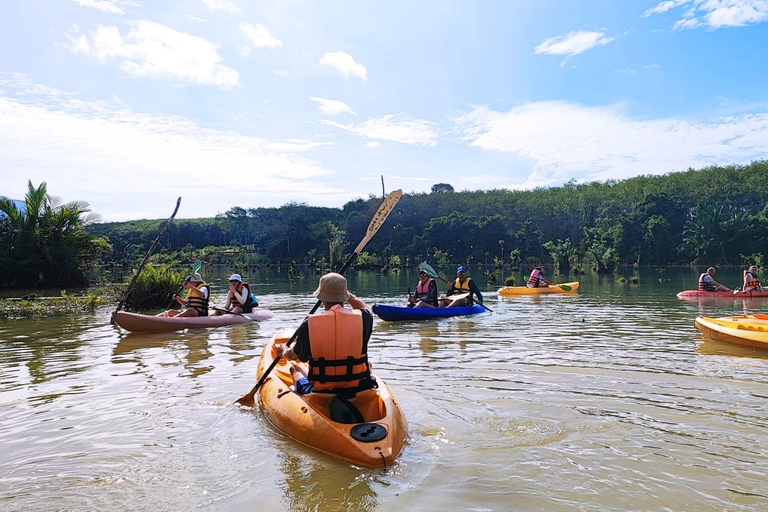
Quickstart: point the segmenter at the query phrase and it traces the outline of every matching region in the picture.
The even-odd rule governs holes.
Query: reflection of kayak
[[[712,292],[693,290],[686,290],[677,294],[677,299],[704,298],[708,297],[715,298],[741,299],[758,298],[768,297],[768,291],[761,291],[757,290],[745,292],[739,291],[735,293],[730,291],[720,291]]]
[[[768,325],[760,323],[748,322],[726,318],[717,318],[697,317],[695,321],[695,326],[704,334],[713,339],[736,344],[768,349]]]
[[[283,358],[259,389],[259,399],[267,420],[276,428],[300,443],[360,466],[371,467],[390,467],[403,447],[407,432],[407,424],[402,411],[386,385],[381,379],[377,379],[378,388],[359,392],[349,400],[362,413],[365,423],[339,423],[330,419],[329,404],[332,394],[316,393],[301,395],[288,390],[292,380],[289,370],[289,363]],[[287,342],[294,331],[284,329],[278,331],[265,346],[257,369],[257,379],[261,377],[277,354],[276,345]]]
[[[376,304],[372,308],[374,313],[384,320],[390,321],[413,320],[418,320],[447,317],[472,315],[485,312],[485,308],[477,304],[472,306],[464,307],[426,308],[414,308],[392,306]]]
[[[274,313],[265,309],[256,309],[251,313],[242,315],[226,314],[218,316],[196,317],[167,317],[141,314],[118,311],[115,316],[115,322],[124,329],[134,332],[165,332],[193,328],[216,327],[234,324],[249,323],[255,320],[265,320],[273,317]]]
[[[576,291],[579,286],[580,282],[571,282],[552,285],[545,287],[529,288],[526,286],[505,286],[499,289],[498,293],[502,296],[528,295],[541,294],[564,293]]]

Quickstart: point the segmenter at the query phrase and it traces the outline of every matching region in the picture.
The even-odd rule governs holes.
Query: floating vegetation
[[[0,318],[26,318],[56,316],[77,315],[85,313],[93,313],[100,307],[116,302],[117,298],[114,292],[102,289],[100,293],[94,293],[94,289],[87,293],[70,295],[62,289],[60,297],[40,297],[33,295],[16,298],[0,299]]]

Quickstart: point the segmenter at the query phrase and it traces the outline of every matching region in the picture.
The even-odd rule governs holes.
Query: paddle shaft
[[[253,321],[253,319],[243,314],[234,312],[226,309],[214,307],[210,307],[210,309],[212,309],[221,313],[226,314],[230,314],[240,316]]]
[[[122,309],[140,274],[149,258],[163,235],[168,229],[178,211],[182,197],[179,197],[172,215],[168,220],[150,247],[143,259],[140,263],[128,287],[123,294],[120,299],[117,307],[111,318],[111,323],[115,324],[115,314]]]

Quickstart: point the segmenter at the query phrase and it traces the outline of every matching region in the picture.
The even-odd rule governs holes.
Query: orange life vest
[[[541,271],[538,269],[534,269],[531,273],[527,284],[531,287],[538,287],[540,282]]]
[[[361,311],[344,309],[341,305],[335,305],[331,309],[309,317],[308,322],[311,357],[309,363],[308,380],[313,383],[313,390],[320,392],[332,392],[336,390],[360,390],[370,388],[371,377],[367,354],[363,353],[363,324]]]
[[[749,273],[748,271],[744,271],[744,288],[743,286],[744,291],[750,291],[756,289],[760,287],[760,284],[757,275]],[[748,288],[747,281],[747,275],[753,277]]]

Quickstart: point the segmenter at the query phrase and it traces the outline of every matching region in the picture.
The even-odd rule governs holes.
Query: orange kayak
[[[730,343],[747,346],[768,349],[768,325],[762,322],[746,321],[732,317],[720,318],[697,317],[695,321],[695,326],[704,334],[713,339]]]
[[[359,466],[378,468],[391,466],[403,447],[407,433],[407,424],[403,413],[388,387],[381,379],[377,379],[378,388],[359,392],[349,400],[361,412],[365,422],[353,424],[338,423],[330,418],[329,401],[333,395],[322,393],[298,394],[291,390],[292,380],[289,370],[289,363],[282,359],[259,389],[259,401],[267,419],[274,427],[295,440],[310,447]],[[294,330],[283,329],[277,332],[265,346],[257,370],[257,380],[261,377],[277,355],[277,345],[287,343]],[[306,367],[306,363],[293,362],[299,365]]]

